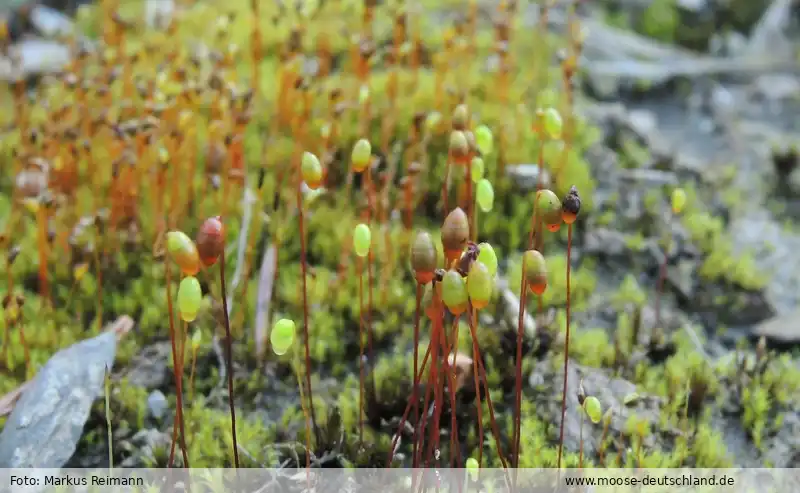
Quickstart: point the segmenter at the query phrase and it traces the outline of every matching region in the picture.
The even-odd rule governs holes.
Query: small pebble
[[[168,406],[168,401],[164,394],[159,390],[155,390],[149,394],[147,401],[149,414],[157,420],[162,420],[167,412]]]

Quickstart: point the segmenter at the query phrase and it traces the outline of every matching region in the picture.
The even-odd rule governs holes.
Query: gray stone
[[[506,166],[506,173],[513,181],[516,187],[524,191],[528,191],[535,190],[539,183],[539,177],[540,167],[536,164],[515,164]],[[541,178],[541,185],[545,188],[549,187],[551,183],[549,174],[545,170]]]
[[[794,311],[784,315],[780,315],[769,319],[757,325],[753,331],[756,336],[764,336],[771,341],[783,344],[793,344],[800,343],[800,308]]]
[[[580,447],[581,419],[577,395],[578,386],[582,380],[587,395],[595,396],[600,402],[604,413],[611,407],[612,413],[608,436],[619,436],[625,432],[627,419],[633,415],[649,424],[652,430],[660,430],[660,411],[664,399],[639,392],[639,399],[634,403],[624,405],[625,397],[637,391],[636,385],[630,381],[612,377],[606,370],[586,367],[570,361],[568,368],[568,382],[564,435],[564,446],[567,450],[578,451]],[[555,371],[551,362],[545,360],[538,362],[529,378],[529,386],[541,390],[542,382],[547,382],[553,387],[543,390],[541,394],[547,401],[537,403],[536,409],[542,418],[551,423],[557,435],[560,427],[563,380],[562,370]],[[593,424],[585,418],[583,433],[584,453],[597,450],[601,434],[602,424]],[[650,434],[645,440],[645,446],[653,446],[660,437],[656,434]]]
[[[94,401],[103,394],[105,371],[113,366],[116,349],[116,335],[112,332],[106,332],[96,337],[77,343],[56,353],[45,365],[33,380],[16,405],[0,435],[0,468],[60,468],[69,460],[75,450]]]
[[[157,420],[162,420],[166,414],[169,406],[167,399],[163,393],[159,390],[155,390],[149,394],[147,401],[149,414]]]

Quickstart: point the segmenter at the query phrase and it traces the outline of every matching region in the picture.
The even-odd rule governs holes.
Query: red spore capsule
[[[198,232],[196,240],[196,244],[201,261],[206,267],[212,266],[216,263],[224,248],[225,236],[224,226],[219,215],[204,221]]]

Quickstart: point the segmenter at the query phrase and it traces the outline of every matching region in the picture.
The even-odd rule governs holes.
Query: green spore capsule
[[[199,281],[193,276],[186,276],[180,283],[178,291],[178,307],[181,319],[187,322],[191,322],[195,320],[202,301],[202,290]]]
[[[596,424],[599,423],[602,418],[602,408],[600,403],[598,399],[593,396],[588,396],[585,400],[583,405],[584,409],[592,422]]]
[[[479,253],[477,260],[483,264],[488,270],[492,278],[496,275],[498,267],[498,260],[495,252],[492,246],[488,243],[485,242],[478,245]]]
[[[477,481],[478,479],[480,466],[478,460],[472,457],[471,457],[466,460],[465,464],[465,468],[467,471],[470,477],[473,481]]]
[[[366,224],[361,223],[356,226],[354,230],[353,240],[354,250],[359,257],[366,257],[369,252],[371,244],[371,232],[369,228]]]
[[[485,167],[484,162],[482,158],[476,156],[471,160],[470,167],[470,177],[473,183],[478,183],[484,176]]]
[[[301,170],[302,178],[310,189],[315,190],[321,185],[323,174],[323,168],[318,158],[313,154],[309,152],[304,152],[301,165]]]
[[[277,355],[280,356],[284,355],[291,347],[293,343],[296,329],[295,324],[292,320],[283,318],[279,320],[274,324],[270,334],[270,340],[273,352]]]
[[[187,235],[181,231],[171,231],[167,233],[167,249],[169,254],[179,267],[184,275],[193,276],[200,270],[200,260],[197,248],[193,240]]]
[[[562,205],[560,200],[554,192],[548,189],[542,189],[537,192],[536,197],[536,208],[545,226],[552,232],[557,232],[560,228],[562,221]]]
[[[467,277],[467,288],[468,294],[474,308],[481,309],[487,306],[490,300],[493,290],[493,277],[490,273],[489,269],[480,261],[476,261],[471,265],[469,273]]]
[[[484,125],[480,125],[475,129],[474,133],[476,141],[477,146],[480,152],[484,156],[489,155],[493,150],[493,135],[491,131],[488,126]]]
[[[476,200],[479,206],[483,212],[488,212],[492,210],[494,198],[494,191],[490,181],[486,179],[482,179],[477,183]]]
[[[672,191],[671,198],[671,206],[673,214],[680,214],[683,210],[687,201],[687,197],[685,191],[681,188],[677,188]]]
[[[442,283],[442,300],[447,308],[455,315],[459,315],[464,312],[467,308],[469,298],[466,283],[461,275],[454,270],[450,270],[444,276]]]
[[[560,113],[554,107],[549,107],[543,111],[543,124],[544,130],[548,137],[553,140],[560,139],[563,127],[563,122]]]
[[[365,139],[359,139],[355,144],[352,151],[351,156],[352,167],[355,172],[362,172],[366,169],[370,162],[371,156],[371,145],[369,141]]]

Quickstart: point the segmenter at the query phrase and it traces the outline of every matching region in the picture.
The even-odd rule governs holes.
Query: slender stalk
[[[114,465],[113,454],[113,439],[112,426],[110,402],[110,395],[111,387],[110,372],[107,366],[105,370],[104,381],[105,407],[106,422],[107,428],[108,449],[109,471],[113,469]]]
[[[473,377],[476,395],[475,402],[477,414],[478,434],[478,459],[479,466],[482,466],[482,460],[484,441],[484,436],[483,421],[479,374],[478,367],[478,361],[480,357],[479,353],[477,340],[475,338],[477,331],[475,326],[476,324],[477,310],[471,307],[471,315],[469,320],[471,333],[473,338]]]
[[[520,288],[520,297],[516,346],[515,371],[515,393],[514,412],[513,416],[514,420],[514,426],[512,446],[513,456],[513,466],[518,468],[519,460],[519,450],[521,423],[521,405],[522,383],[522,373],[521,368],[524,322],[524,318],[527,296],[527,287],[525,281],[525,260],[523,255],[522,268],[523,275],[521,279]]]
[[[490,419],[490,423],[495,440],[496,451],[504,469],[508,468],[507,462],[502,453],[500,445],[500,434],[495,417],[494,410],[484,365],[481,358],[479,346],[477,340],[477,332],[473,324],[470,324],[471,336],[473,340],[473,351],[477,350],[478,358],[476,362],[484,389],[487,401]],[[507,475],[505,480],[509,481]]]
[[[20,313],[18,322],[20,337],[20,341],[23,348],[24,354],[26,374],[27,377],[31,369],[30,358],[30,353],[26,339],[25,334],[24,325],[24,321],[22,313]]]
[[[191,357],[192,356],[191,362],[189,384],[189,402],[193,401],[194,395],[194,380],[196,367],[197,353],[197,349],[194,347],[192,347]]]
[[[39,293],[44,299],[45,304],[49,307],[53,306],[50,296],[50,291],[48,275],[48,265],[47,212],[46,207],[40,203],[36,212],[36,216],[38,228],[38,242],[39,264],[38,274],[39,288]]]
[[[174,317],[174,312],[171,289],[171,274],[170,263],[165,255],[166,290],[169,320],[169,329],[171,344],[173,363],[173,375],[175,380],[176,390],[176,416],[180,434],[180,443],[185,467],[189,468],[190,466],[185,443],[183,408],[182,389],[182,376],[180,373],[180,367],[176,337],[177,339]],[[174,455],[176,440],[178,434],[173,428],[173,437],[168,462],[168,467],[172,468],[174,461]]]
[[[566,399],[568,380],[569,338],[570,340],[570,291],[571,253],[572,233],[573,229],[572,224],[568,224],[568,231],[567,257],[566,276],[566,291],[567,295],[566,310],[566,330],[564,354],[563,379],[564,379],[562,393],[561,418],[559,440],[559,449],[558,454],[557,467],[561,468],[561,462],[563,449],[564,429],[566,409]]]
[[[419,406],[418,397],[420,376],[418,367],[419,345],[419,328],[421,312],[421,302],[423,291],[423,285],[417,282],[414,334],[413,361],[413,383],[411,401],[413,405],[415,421],[413,447],[413,458],[417,453],[416,429],[419,422]]]
[[[584,423],[584,415],[585,413],[583,409],[581,409],[581,417],[579,437],[579,468],[583,469],[583,459],[584,443],[583,439]]]
[[[298,180],[296,188],[296,197],[298,212],[298,222],[300,238],[300,258],[302,274],[303,323],[305,362],[306,369],[305,374],[306,386],[308,393],[309,406],[312,428],[316,434],[316,423],[310,374],[311,368],[308,305],[307,272],[307,248],[305,234],[305,223],[301,191],[302,179],[299,167],[299,159],[297,162],[297,174]]]
[[[655,327],[660,328],[661,324],[661,296],[663,292],[664,286],[666,280],[668,260],[668,247],[665,247],[662,252],[663,256],[659,266],[659,272],[655,297]],[[670,220],[667,224],[671,224],[671,215]]]
[[[450,362],[450,355],[453,354],[453,364],[455,364],[458,345],[459,322],[460,316],[456,316],[454,320],[451,332],[453,333],[452,341],[452,345],[448,345],[444,331],[440,331],[440,341],[445,354],[443,361],[444,371],[448,385],[451,408],[451,440],[450,444],[451,456],[451,468],[454,460],[457,467],[461,467],[462,461],[459,448],[458,439],[458,429],[456,411],[455,384],[456,380],[455,370]]]
[[[430,435],[427,447],[425,466],[430,468],[434,449],[438,449],[438,442],[440,431],[440,423],[442,399],[442,384],[440,384],[440,349],[442,349],[439,341],[440,337],[440,333],[443,329],[442,322],[442,318],[444,314],[444,309],[441,303],[438,303],[439,309],[437,315],[438,320],[433,329],[430,343],[433,345],[432,356],[432,367],[429,382],[434,394],[433,422],[429,431]]]
[[[358,412],[359,434],[359,443],[363,443],[363,417],[364,381],[365,377],[364,360],[364,327],[363,304],[363,284],[362,261],[360,256],[357,262],[357,275],[359,279],[359,346],[360,350],[359,355],[359,393]]]
[[[373,341],[372,317],[373,305],[373,250],[371,247],[368,252],[367,259],[368,289],[368,307],[366,317],[366,323],[369,354],[369,361],[374,364]],[[371,166],[368,166],[365,173],[367,190],[369,200],[367,224],[371,227],[372,212],[375,206],[374,194],[372,189],[371,170]]]
[[[400,420],[398,428],[392,440],[392,446],[389,452],[389,456],[387,460],[387,464],[391,465],[391,460],[393,457],[395,448],[413,405],[417,401],[409,399],[403,414]],[[421,373],[425,371],[431,352],[431,348],[429,344],[420,366],[419,373],[414,374],[414,379],[418,382],[421,377]],[[417,447],[416,440],[417,434],[417,430],[419,422],[417,421],[414,426],[414,450],[416,451]],[[416,457],[415,453],[412,457],[412,462]],[[418,407],[418,402],[415,406]]]
[[[220,270],[221,292],[223,307],[223,317],[226,333],[226,358],[229,404],[231,419],[231,426],[234,464],[235,468],[239,469],[239,459],[236,429],[235,407],[234,402],[232,353],[232,339],[229,318],[228,314],[227,291],[225,279],[225,254],[223,248],[221,252],[219,262]]]
[[[300,400],[301,406],[306,422],[306,469],[310,470],[310,463],[311,437],[310,433],[311,427],[310,418],[310,414],[307,408],[306,400],[304,395],[303,386],[299,361],[300,360],[298,352],[295,350],[293,357],[293,366],[298,382],[298,387],[300,394]]]

